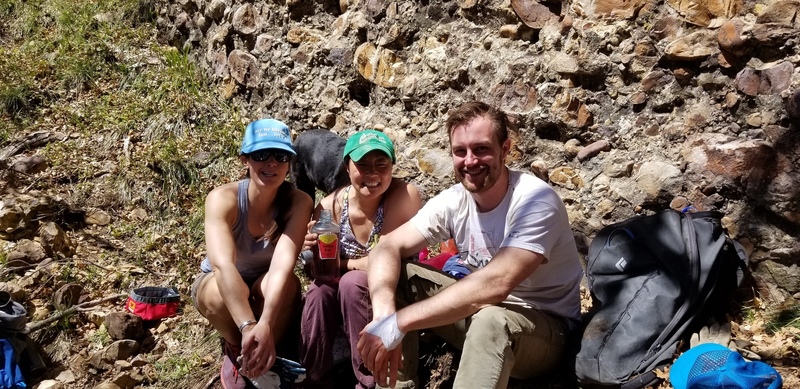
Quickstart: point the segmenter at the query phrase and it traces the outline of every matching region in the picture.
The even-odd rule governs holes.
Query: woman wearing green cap
[[[417,188],[391,175],[395,160],[394,145],[385,134],[374,130],[363,130],[349,137],[343,152],[343,157],[351,184],[324,198],[315,209],[314,220],[318,219],[323,209],[331,210],[334,220],[338,220],[341,229],[340,240],[340,266],[343,274],[338,283],[312,283],[305,297],[301,323],[301,343],[300,352],[301,364],[307,368],[307,377],[303,384],[307,387],[330,387],[334,378],[329,373],[334,363],[333,351],[335,336],[342,324],[349,343],[352,367],[360,388],[375,388],[374,379],[363,363],[356,347],[360,331],[371,321],[371,307],[367,282],[367,254],[377,243],[381,235],[387,234],[410,219],[420,209],[421,201]],[[308,233],[305,238],[304,250],[316,244],[316,234]]]
[[[212,190],[207,197],[205,205],[205,231],[207,256],[201,265],[202,272],[193,285],[192,295],[195,306],[224,338],[223,352],[225,356],[221,370],[221,381],[224,388],[245,388],[245,381],[238,372],[253,378],[264,374],[275,363],[276,353],[275,348],[286,331],[290,320],[299,305],[300,283],[293,271],[296,259],[302,245],[313,203],[309,197],[285,180],[291,159],[296,154],[292,146],[289,128],[283,123],[273,119],[263,119],[250,123],[246,129],[239,159],[247,168],[247,177],[240,181],[223,185]]]

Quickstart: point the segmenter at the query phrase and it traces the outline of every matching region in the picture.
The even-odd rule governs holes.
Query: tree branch
[[[46,319],[26,324],[25,329],[21,332],[28,334],[41,329],[62,318],[83,309],[99,304],[115,300],[127,296],[127,293],[121,293],[115,295],[106,297],[99,299],[86,302],[76,305],[62,311],[61,311]]]

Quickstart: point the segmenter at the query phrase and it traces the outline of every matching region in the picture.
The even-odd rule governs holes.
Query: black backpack
[[[652,216],[637,216],[603,228],[592,241],[588,251],[587,277],[594,300],[594,305],[584,331],[575,364],[577,378],[583,387],[638,388],[650,386],[659,382],[655,369],[667,364],[674,356],[679,339],[693,331],[719,309],[725,310],[744,275],[747,259],[741,246],[726,236],[720,223],[721,214],[717,212],[683,213],[669,210]]]

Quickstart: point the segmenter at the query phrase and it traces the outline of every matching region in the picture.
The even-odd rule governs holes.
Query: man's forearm
[[[400,272],[400,256],[398,252],[389,247],[382,247],[380,243],[369,253],[368,270],[368,282],[373,308],[373,316],[376,318],[395,312],[395,293]]]
[[[403,332],[426,328],[431,328],[453,323],[473,314],[484,307],[500,303],[505,300],[515,287],[536,270],[544,257],[522,249],[512,248],[503,248],[487,266],[474,272],[442,290],[434,296],[414,303],[398,312],[397,320],[399,329]]]
[[[452,324],[473,314],[482,308],[499,302],[495,296],[487,292],[487,285],[482,285],[478,278],[470,275],[447,287],[434,296],[414,303],[398,311],[397,316],[398,328],[405,333],[410,331]]]

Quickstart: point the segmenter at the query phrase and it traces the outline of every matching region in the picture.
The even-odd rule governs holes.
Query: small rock
[[[111,218],[109,214],[103,210],[99,210],[95,209],[96,210],[90,210],[86,212],[85,217],[85,223],[92,225],[105,226],[111,223]]]
[[[780,63],[758,70],[751,67],[747,67],[741,70],[737,75],[735,81],[735,85],[738,90],[750,96],[773,94],[780,93],[787,89],[791,84],[792,75],[794,71],[794,66],[788,61],[781,61]]]
[[[122,389],[120,386],[114,383],[110,382],[105,382],[97,385],[92,389]]]
[[[565,152],[570,158],[576,156],[581,150],[581,148],[580,141],[576,139],[573,138],[564,143],[564,150]]]
[[[132,367],[141,367],[149,364],[149,363],[145,357],[141,355],[137,355],[132,359],[131,364]]]
[[[105,316],[105,326],[110,337],[115,340],[128,339],[138,340],[142,338],[144,334],[143,321],[141,317],[127,312],[112,312]]]
[[[581,103],[578,108],[576,122],[576,126],[579,128],[586,128],[590,126],[594,123],[594,117],[592,113],[586,104]]]
[[[54,307],[59,310],[64,310],[76,305],[77,305],[84,290],[82,285],[74,283],[70,283],[62,286],[54,292],[52,302]]]
[[[718,53],[719,49],[718,43],[716,37],[712,31],[708,30],[700,30],[677,39],[668,44],[665,50],[666,57],[673,60],[698,60],[703,59]]]
[[[682,196],[676,196],[670,203],[670,208],[677,211],[681,211],[689,205],[690,203],[688,199]]]
[[[110,12],[106,12],[104,13],[100,13],[93,16],[93,20],[101,24],[106,24],[110,23],[114,21],[114,15]]]
[[[632,17],[637,14],[648,5],[649,1],[647,0],[595,0],[597,1],[592,1],[595,15],[600,16],[611,16],[620,19],[627,19]],[[577,1],[576,3],[581,4],[590,2],[584,1]],[[590,7],[582,7],[584,11],[591,9]]]
[[[786,109],[788,116],[792,119],[796,121],[800,121],[800,88],[797,88],[787,101],[786,105]]]
[[[58,375],[55,380],[65,383],[69,384],[70,383],[74,383],[76,380],[75,374],[70,370],[65,370],[58,374]]]
[[[673,74],[676,80],[682,84],[686,84],[694,75],[691,69],[680,67],[682,68],[676,68],[673,72]]]
[[[633,105],[641,105],[646,103],[647,99],[647,95],[643,92],[636,92],[631,96],[630,101]]]
[[[717,39],[719,44],[722,49],[733,54],[740,55],[745,54],[748,48],[747,41],[743,34],[744,22],[738,19],[733,19],[725,22],[720,28],[717,33]]]
[[[65,232],[54,222],[46,222],[39,228],[39,235],[43,246],[49,255],[55,257],[54,253],[59,253],[69,258],[74,252],[71,246],[71,242]]]
[[[579,65],[577,60],[572,56],[568,54],[560,52],[556,52],[553,56],[550,62],[549,67],[552,71],[559,73],[568,74],[574,74],[578,73],[579,69]]]
[[[144,380],[144,376],[140,373],[133,371],[128,372],[123,372],[114,377],[111,381],[116,384],[121,388],[126,389],[131,389],[141,384]]]
[[[156,334],[162,334],[170,330],[169,326],[166,323],[162,322],[156,329]]]
[[[236,31],[240,34],[248,36],[252,34],[257,30],[256,13],[254,6],[250,3],[245,3],[237,9],[234,13],[232,21],[232,25],[235,31]]]
[[[721,225],[728,233],[732,237],[736,237],[738,234],[738,226],[734,218],[728,216],[724,216],[721,220]]]
[[[33,300],[34,306],[34,311],[30,318],[30,321],[39,321],[48,318],[51,312],[49,308],[43,303],[45,302],[40,302],[42,300]]]
[[[48,166],[46,160],[41,155],[37,154],[32,156],[18,160],[11,165],[11,169],[17,172],[25,174],[32,175],[39,173],[47,169]]]
[[[35,386],[34,385],[34,389],[61,389],[65,387],[63,382],[57,381],[59,380],[47,379],[49,380],[44,380],[40,382]]]
[[[672,81],[672,78],[667,74],[661,70],[656,70],[649,73],[642,79],[641,84],[641,88],[643,92],[649,92],[657,88],[662,87],[668,84]]]
[[[542,160],[535,160],[531,165],[530,169],[532,173],[543,181],[548,182],[549,178],[548,169],[546,162]]]
[[[401,58],[391,50],[378,47],[369,42],[365,42],[356,49],[355,56],[353,62],[359,73],[366,79],[375,84],[385,88],[395,88],[400,85],[407,73],[407,69],[405,64]]]
[[[606,176],[613,178],[628,177],[631,175],[633,168],[633,162],[628,160],[621,156],[614,156],[607,159],[603,166],[603,171]]]
[[[304,43],[316,43],[322,39],[322,35],[320,32],[312,30],[307,28],[297,27],[293,27],[288,31],[287,36],[287,42],[297,45]]]
[[[613,212],[616,207],[616,203],[608,198],[604,198],[595,206],[595,212],[601,217],[607,217]]]
[[[602,151],[611,151],[611,143],[607,140],[599,140],[585,147],[578,152],[577,157],[578,161],[584,161],[589,159],[597,155]]]
[[[760,113],[752,113],[746,117],[746,122],[749,126],[754,127],[760,127],[762,124],[762,118]]]
[[[728,92],[725,97],[724,102],[725,106],[729,108],[733,108],[737,106],[739,101],[739,97],[737,93],[733,92]]]
[[[570,29],[572,29],[574,21],[574,19],[569,15],[564,15],[563,19],[562,19],[560,27],[561,29],[561,34],[564,35],[568,33]]]
[[[137,341],[128,339],[116,341],[104,349],[93,354],[89,360],[89,364],[94,367],[101,370],[107,370],[113,367],[112,364],[118,360],[124,360],[137,353],[141,347]]]
[[[800,28],[800,2],[796,0],[779,0],[772,3],[757,17],[756,22],[762,24],[773,23],[783,25],[789,27]]]
[[[130,362],[123,360],[116,360],[118,361],[114,361],[114,368],[119,371],[127,371],[132,369],[132,365]]]
[[[258,65],[258,60],[250,53],[238,49],[236,50],[232,50],[227,59],[228,70],[232,78],[239,84],[252,88],[259,86],[261,82],[261,71]]]
[[[556,15],[546,6],[536,1],[522,0],[511,0],[511,4],[513,9],[525,25],[533,29],[541,29],[551,23],[558,23],[558,15]]]
[[[27,292],[21,287],[12,281],[7,282],[0,282],[0,291],[6,291],[11,295],[11,299],[18,302],[25,301],[27,298]]]
[[[18,261],[22,261],[29,264],[36,264],[47,258],[46,250],[44,248],[40,243],[27,239],[23,239],[18,241],[15,247],[7,254],[6,258],[7,262]]]
[[[644,201],[651,201],[663,196],[668,196],[679,192],[682,185],[682,175],[680,170],[676,167],[669,163],[660,161],[650,161],[643,163],[636,175],[635,179],[637,187],[645,197]]]
[[[214,20],[219,21],[225,14],[225,0],[211,0],[211,3],[206,7],[205,16]]]
[[[574,168],[564,166],[554,169],[549,176],[550,182],[570,190],[576,190],[581,188],[585,184],[579,173]]]
[[[147,212],[145,209],[141,208],[137,208],[133,210],[132,209],[130,216],[133,220],[141,222],[147,220],[148,216]]]
[[[723,18],[727,19],[736,15],[742,7],[742,0],[721,0],[715,1],[693,0],[668,0],[667,3],[679,12],[690,23],[704,27],[707,27],[712,20],[719,18]]]
[[[518,38],[519,26],[515,24],[508,24],[500,27],[499,32],[500,37],[510,39],[514,39]]]

